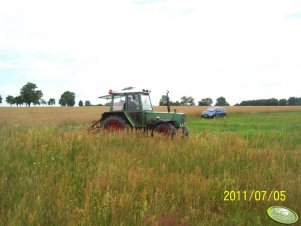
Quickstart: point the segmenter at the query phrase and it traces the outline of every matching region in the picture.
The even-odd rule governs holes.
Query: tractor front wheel
[[[174,125],[173,125],[169,123],[162,123],[158,125],[154,128],[154,130],[155,132],[166,136],[170,136],[172,137],[176,135],[176,131],[177,131]]]
[[[110,116],[101,121],[100,127],[103,129],[111,131],[119,131],[123,130],[130,127],[129,126],[129,125],[125,119],[121,117],[117,116]]]
[[[186,128],[185,126],[181,128],[182,132],[181,136],[182,134],[182,137],[188,137],[189,136],[189,132],[187,128],[187,126]]]

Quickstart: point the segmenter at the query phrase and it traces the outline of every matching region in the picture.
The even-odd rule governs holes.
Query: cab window
[[[125,96],[114,96],[113,103],[112,111],[113,110],[114,111],[122,111],[124,108],[125,100]]]
[[[148,94],[142,94],[141,97],[142,104],[143,110],[148,110],[152,111],[152,108],[150,98]]]
[[[127,110],[132,111],[134,111],[141,110],[139,96],[139,94],[128,94],[127,97]]]

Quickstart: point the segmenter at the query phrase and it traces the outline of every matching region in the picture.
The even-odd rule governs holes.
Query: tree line
[[[242,101],[241,103],[234,105],[237,106],[300,106],[301,104],[301,97],[299,98],[295,97],[291,97],[287,99],[279,99],[279,100],[275,98],[266,99],[262,99],[252,100]]]
[[[44,93],[36,88],[38,88],[36,84],[29,82],[20,89],[20,95],[13,97],[15,96],[10,95],[6,97],[6,102],[12,106],[13,105],[21,106],[24,104],[29,107],[33,104],[34,105],[47,105],[52,106],[56,104],[56,100],[54,98],[50,98],[47,102],[42,98]],[[291,97],[287,99],[279,99],[273,98],[265,99],[249,100],[241,101],[233,106],[301,106],[301,97]],[[62,106],[75,106],[75,93],[70,91],[65,91],[61,96],[58,103]],[[171,106],[195,106],[195,99],[191,96],[182,96],[180,101],[173,101],[169,98],[169,102]],[[198,101],[198,106],[210,106],[213,104],[213,100],[210,98],[204,98]],[[216,99],[215,106],[229,106],[229,104],[226,100],[226,98],[222,96]],[[159,106],[167,106],[168,96],[163,94],[159,102]],[[89,100],[86,100],[84,103],[81,99],[78,104],[80,106],[93,106]],[[0,94],[0,103],[2,103],[2,98]]]
[[[6,102],[11,106],[15,104],[17,105],[15,106],[21,106],[24,104],[29,107],[32,105],[44,105],[49,104],[47,105],[52,106],[56,104],[56,100],[54,98],[50,98],[47,102],[41,97],[43,97],[43,93],[41,90],[37,90],[37,85],[33,83],[29,82],[23,86],[20,90],[20,94],[17,96],[8,95],[6,98]],[[61,96],[59,100],[59,104],[62,106],[74,106],[75,104],[75,93],[70,91],[65,91]],[[86,101],[85,102],[85,106],[92,106],[91,102],[88,100]],[[79,106],[83,106],[83,102],[81,99],[79,102]],[[2,103],[2,98],[0,94],[0,103]]]
[[[235,106],[301,106],[301,97],[291,97],[287,99],[278,99],[274,98],[264,99],[251,100],[241,101],[241,102],[234,105]],[[181,101],[175,101],[175,102],[171,100],[169,101],[171,106],[194,106],[196,105],[193,97],[189,96],[190,97],[184,96],[182,98],[181,96]],[[212,106],[214,101],[210,98],[204,98],[200,100],[202,101],[198,101],[198,106]],[[230,106],[225,97],[220,97],[216,99],[215,106]],[[166,106],[167,104],[167,95],[163,95],[160,100],[159,103],[160,106]]]
[[[170,105],[173,106],[196,106],[194,98],[191,96],[182,96],[181,99],[181,101],[175,101],[169,100]],[[213,104],[213,100],[210,98],[204,98],[200,101],[198,101],[198,106],[210,106]],[[215,107],[216,106],[229,106],[229,104],[224,97],[220,97],[216,99]],[[162,106],[166,106],[167,104],[167,95],[162,95],[161,100],[160,98],[159,105]]]

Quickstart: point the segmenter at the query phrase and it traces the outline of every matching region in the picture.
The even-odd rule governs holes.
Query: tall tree
[[[85,101],[85,106],[91,106],[91,102],[88,100]]]
[[[167,104],[167,95],[162,95],[162,96],[159,102],[159,106],[166,106]]]
[[[18,106],[21,105],[19,106],[23,105],[24,101],[22,97],[20,95],[14,98],[15,102],[16,105]]]
[[[229,103],[227,103],[226,98],[222,97],[220,97],[216,99],[216,103],[215,106],[229,106]]]
[[[50,98],[48,102],[48,106],[49,104],[50,106],[55,105],[55,99],[54,98]]]
[[[43,99],[41,99],[40,103],[44,106],[45,105],[48,103]]]
[[[211,98],[203,98],[202,100],[198,102],[198,105],[201,106],[210,106],[214,103],[213,102]]]
[[[42,98],[43,94],[41,90],[36,90],[37,88],[36,84],[29,82],[21,88],[20,95],[25,103],[26,103],[26,105],[30,107],[31,103],[36,104],[34,105],[39,104],[39,100]]]
[[[15,105],[15,98],[12,96],[10,95],[6,97],[6,101],[9,105],[10,104],[11,107],[14,103]]]
[[[74,106],[75,104],[75,93],[69,91],[65,91],[61,96],[60,101],[59,99],[59,104],[62,106]]]
[[[35,93],[34,97],[34,101],[33,104],[36,105],[40,105],[41,103],[41,99],[42,101],[41,97],[42,99],[43,94],[41,90],[37,90]]]
[[[191,96],[185,97],[187,96],[183,96],[182,98],[181,96],[181,105],[188,106],[194,106],[195,105],[194,100],[195,99]]]
[[[159,106],[167,106],[167,95],[162,95],[162,96],[159,102]],[[172,101],[169,97],[170,106],[179,106],[182,104],[178,101],[174,101],[176,102]]]
[[[79,106],[83,106],[83,101],[81,99],[78,104]]]

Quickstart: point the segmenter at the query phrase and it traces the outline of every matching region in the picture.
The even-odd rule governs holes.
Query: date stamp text
[[[271,191],[265,190],[252,190],[248,191],[246,190],[242,191],[238,190],[237,191],[233,190],[225,190],[224,193],[224,201],[226,202],[245,201],[252,202],[250,201],[263,202],[276,201],[283,202],[286,200],[287,196],[286,191],[282,190],[269,190]]]

